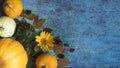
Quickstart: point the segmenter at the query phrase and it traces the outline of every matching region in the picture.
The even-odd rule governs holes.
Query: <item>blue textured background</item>
[[[24,5],[25,10],[26,9],[30,9],[34,12],[33,13],[39,14],[40,17],[46,19],[44,26],[44,27],[48,27],[53,29],[54,33],[55,36],[60,35],[60,37],[65,43],[69,43],[71,47],[73,47],[76,49],[75,52],[71,53],[66,52],[68,53],[64,54],[70,59],[71,63],[71,64],[66,67],[77,68],[120,68],[120,0],[47,0],[50,2],[45,2],[45,0],[22,0]],[[34,68],[31,66],[35,64],[30,63],[28,68]]]

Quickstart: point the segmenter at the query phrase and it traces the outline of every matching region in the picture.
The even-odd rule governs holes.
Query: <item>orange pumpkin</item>
[[[58,63],[57,60],[53,55],[45,53],[46,54],[42,54],[39,56],[38,57],[36,60],[36,68],[57,68]]]
[[[6,15],[10,17],[15,18],[17,17],[22,13],[23,7],[21,0],[5,0],[5,2],[3,4],[3,9]]]
[[[27,54],[23,47],[19,42],[9,38],[3,38],[5,39],[0,39],[0,68],[26,68],[26,65],[28,61]]]

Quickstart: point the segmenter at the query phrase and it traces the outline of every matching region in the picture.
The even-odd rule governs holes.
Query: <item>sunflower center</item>
[[[42,46],[43,45],[46,45],[47,42],[46,39],[42,38],[41,41]]]

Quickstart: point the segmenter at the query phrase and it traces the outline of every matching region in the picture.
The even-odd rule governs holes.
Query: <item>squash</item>
[[[2,16],[4,17],[0,17],[0,37],[9,37],[13,36],[14,33],[16,28],[16,24],[14,20],[14,19],[11,18],[6,16]]]
[[[26,65],[28,61],[28,59],[26,51],[25,51],[23,46],[17,41],[9,38],[2,38],[4,39],[0,39],[0,68],[26,68]]]
[[[19,14],[20,16],[23,10],[23,6],[21,0],[5,0],[5,2],[3,4],[3,9],[6,15],[10,17],[15,18],[19,16]]]
[[[37,59],[36,60],[36,68],[57,68],[58,63],[56,58],[52,55],[47,53],[46,53],[39,55]]]
[[[16,34],[16,40],[20,41],[22,44],[26,45],[26,44],[34,39],[36,34],[35,29],[31,24],[27,23],[22,24],[20,23],[17,27],[16,32],[15,36]]]

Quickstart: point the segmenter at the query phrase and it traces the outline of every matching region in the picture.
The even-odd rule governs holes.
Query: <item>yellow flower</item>
[[[38,46],[42,46],[45,50],[49,50],[53,48],[54,45],[53,42],[54,44],[53,37],[51,34],[52,33],[50,33],[43,31],[40,33],[40,36],[37,35],[35,38],[36,38],[35,41],[38,42]]]

